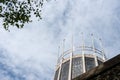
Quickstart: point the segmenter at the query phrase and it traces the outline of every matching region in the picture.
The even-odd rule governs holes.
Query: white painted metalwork
[[[69,71],[68,80],[71,80],[72,78],[72,64],[73,52],[73,34],[72,36],[72,40],[71,38],[72,41],[71,42],[72,50],[70,54],[70,60],[69,67]]]
[[[106,57],[105,52],[103,46],[102,41],[103,40],[99,39],[100,41],[100,45],[102,50],[103,60],[106,61]]]
[[[96,53],[94,43],[94,38],[93,34],[91,34],[92,40],[92,45],[94,57],[95,61],[95,65],[98,66],[98,63]]]
[[[61,47],[57,48],[59,49],[58,52],[59,57],[57,63],[56,71],[57,77],[53,80],[71,80],[75,77],[77,77],[77,76],[82,74],[83,73],[84,73],[90,69],[96,66],[97,66],[105,61],[106,59],[105,53],[103,47],[102,42],[100,42],[101,49],[97,49],[95,46],[94,41],[95,40],[93,34],[91,36],[92,42],[91,40],[92,46],[87,46],[87,43],[86,45],[84,39],[83,34],[82,32],[82,34],[82,38],[81,36],[82,40],[82,45],[81,45],[78,47],[74,47],[73,38],[73,34],[72,37],[72,43],[71,41],[72,48],[70,48],[70,49],[66,51],[65,49],[64,51],[65,47],[65,39],[63,40],[62,45],[62,49],[59,51]],[[61,52],[61,56],[60,53],[60,51]],[[76,70],[78,69],[79,71]],[[81,67],[81,71],[80,69]],[[82,61],[79,61],[80,60]],[[81,73],[78,73],[79,72]]]
[[[63,60],[63,58],[59,61],[58,62],[57,64],[59,65],[59,70],[57,80],[60,80],[61,71]],[[59,58],[57,59],[59,60]],[[59,48],[60,50],[60,47]],[[59,63],[61,64],[58,64]]]
[[[83,33],[81,33],[82,37],[82,54],[83,66],[83,73],[87,72],[86,71],[85,62],[85,58],[84,53],[85,55],[84,49],[85,51],[85,45],[84,40]]]

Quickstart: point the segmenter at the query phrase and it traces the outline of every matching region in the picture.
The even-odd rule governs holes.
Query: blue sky
[[[57,49],[63,39],[66,38],[66,44],[65,42],[67,49],[70,45],[70,38],[72,33],[73,33],[75,44],[79,43],[80,45],[80,38],[81,40],[80,33],[83,32],[84,34],[87,41],[87,39],[88,35],[92,33],[97,37],[95,38],[102,38],[103,44],[107,57],[110,58],[119,54],[120,50],[120,26],[119,28],[120,22],[120,0],[50,0],[49,2],[45,2],[43,7],[42,10],[42,16],[43,20],[39,21],[33,17],[34,21],[32,23],[26,24],[24,28],[20,30],[16,29],[15,27],[11,27],[9,32],[5,31],[2,27],[2,23],[0,22],[0,53],[0,79],[3,80],[53,80],[54,73],[56,61],[57,57],[58,49]]]

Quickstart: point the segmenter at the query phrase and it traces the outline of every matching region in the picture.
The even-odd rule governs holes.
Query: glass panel
[[[59,69],[55,72],[55,76],[54,80],[57,80],[59,71]]]
[[[78,58],[73,58],[73,62],[72,71],[72,79],[82,74],[83,72],[82,62],[82,58],[80,57]]]
[[[85,57],[85,59],[86,71],[87,71],[95,67],[95,62],[94,58]]]
[[[98,61],[98,65],[102,64],[103,62],[99,60]]]
[[[66,62],[62,64],[61,73],[60,80],[68,80],[69,67],[69,61]]]

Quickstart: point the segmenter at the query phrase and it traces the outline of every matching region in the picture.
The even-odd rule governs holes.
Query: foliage
[[[6,30],[8,30],[10,25],[15,26],[18,28],[23,28],[24,24],[27,23],[31,22],[32,21],[31,18],[31,14],[34,14],[35,16],[36,17],[40,19],[41,19],[41,9],[43,5],[43,1],[45,0],[0,0],[0,17],[1,17],[3,21],[3,25]]]

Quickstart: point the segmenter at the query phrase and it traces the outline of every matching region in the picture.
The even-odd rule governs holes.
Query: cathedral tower
[[[89,46],[84,42],[83,35],[82,38],[82,42],[81,40],[82,45],[75,47],[74,46],[73,41],[73,37],[72,40],[71,45],[72,45],[70,49],[65,51],[64,48],[64,42],[62,48],[63,48],[61,53],[58,54],[61,54],[58,59],[56,68],[55,73],[54,80],[71,80],[76,77],[95,67],[99,65],[105,61],[106,59],[106,58],[103,47],[102,46],[101,39],[99,39],[99,43],[98,44],[102,47],[99,49],[97,49],[95,45],[96,45],[94,40],[95,40],[93,36],[93,34],[91,34],[91,46]],[[65,41],[64,39],[63,42]]]

